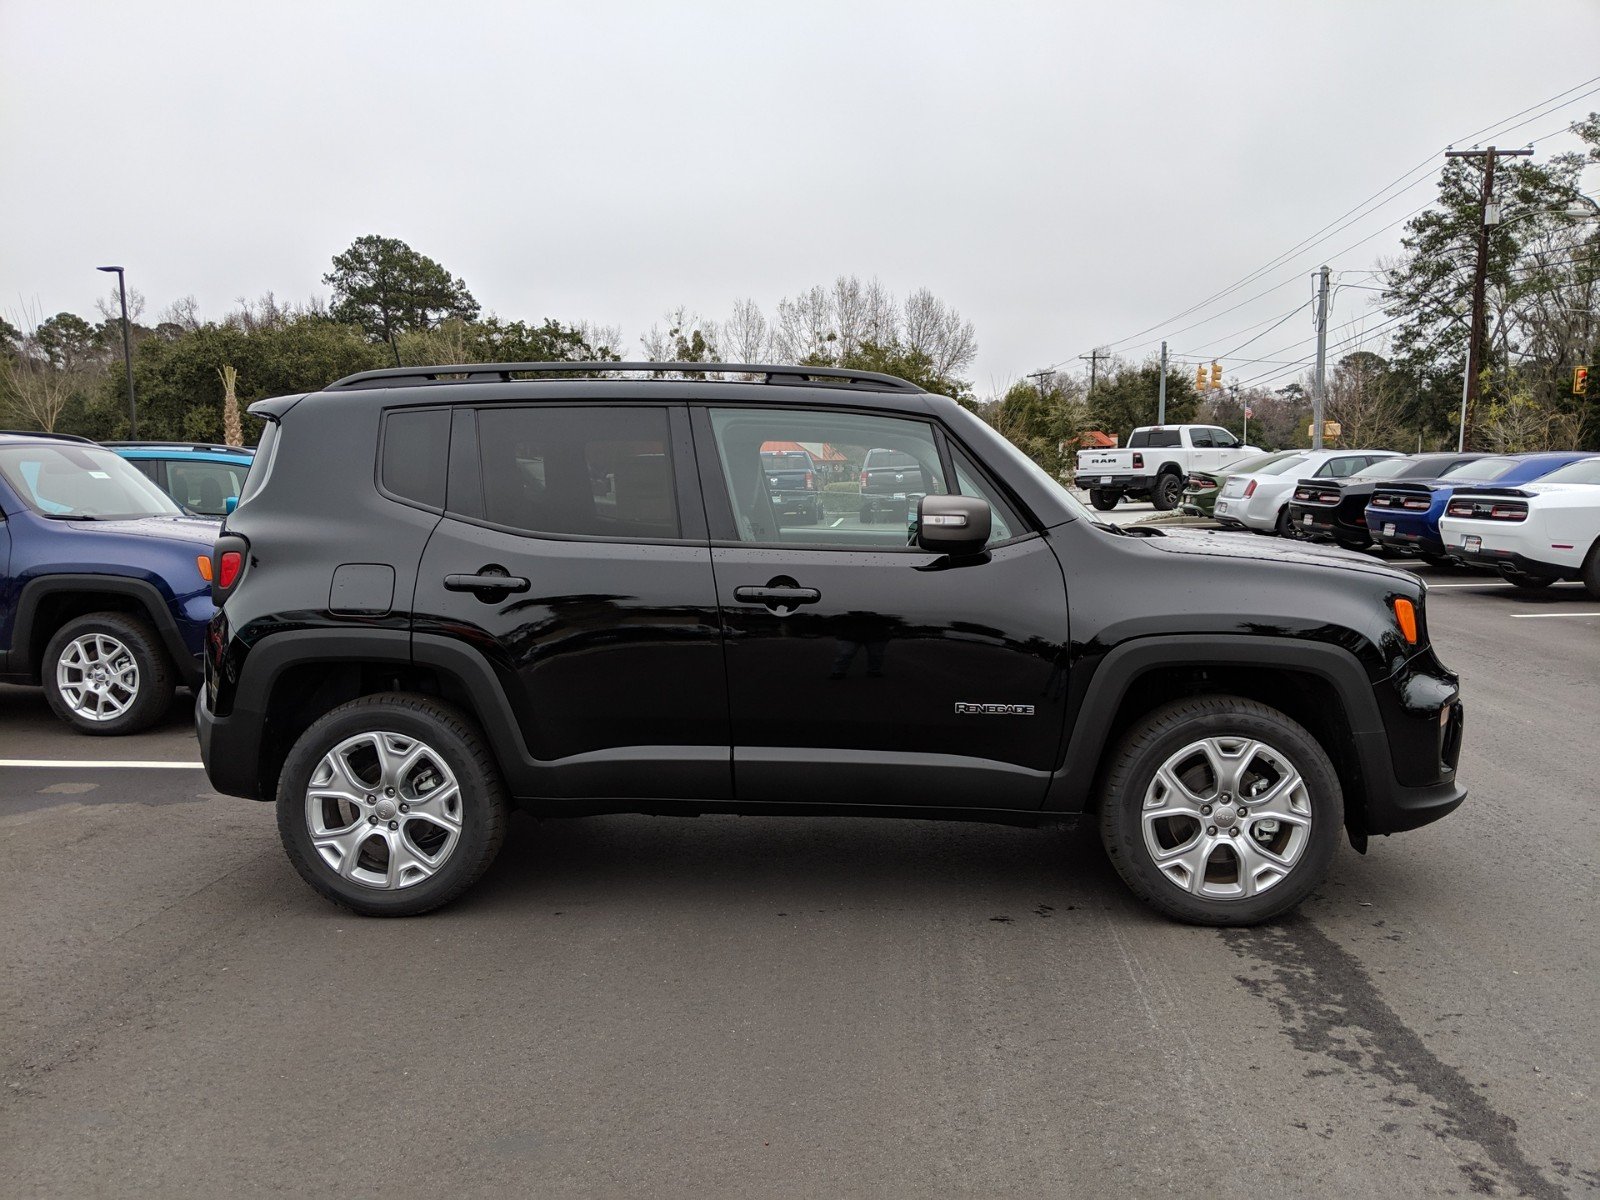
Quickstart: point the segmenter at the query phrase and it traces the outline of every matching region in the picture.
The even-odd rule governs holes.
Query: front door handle
[[[486,572],[475,574],[447,574],[444,578],[444,586],[447,590],[463,592],[489,591],[511,593],[521,593],[529,591],[531,586],[529,579],[497,573]]]
[[[822,593],[812,587],[774,587],[769,584],[765,587],[733,587],[733,598],[743,605],[772,605],[776,608],[788,608],[795,605],[812,605],[822,599]]]

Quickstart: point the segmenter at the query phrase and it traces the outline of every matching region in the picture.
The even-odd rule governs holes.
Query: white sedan
[[[1227,479],[1215,503],[1214,515],[1221,523],[1263,531],[1274,531],[1283,536],[1290,536],[1289,504],[1298,480],[1309,477],[1346,478],[1382,459],[1400,457],[1395,452],[1379,450],[1326,450],[1308,451],[1273,463],[1257,472],[1232,475]]]
[[[1544,588],[1559,580],[1582,580],[1590,595],[1600,600],[1600,460],[1600,456],[1576,461],[1532,482],[1510,487],[1483,486],[1455,491],[1439,523],[1446,553],[1461,562],[1493,566],[1510,582],[1528,589]]]

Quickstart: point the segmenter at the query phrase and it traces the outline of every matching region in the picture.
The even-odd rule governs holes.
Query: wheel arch
[[[87,573],[41,576],[26,582],[19,597],[8,671],[37,680],[42,672],[44,651],[51,637],[68,621],[101,611],[119,612],[147,619],[152,625],[173,667],[187,684],[195,682],[192,658],[179,631],[168,600],[155,585],[144,579]]]
[[[1220,694],[1241,696],[1274,707],[1307,728],[1329,755],[1344,790],[1347,828],[1358,849],[1365,847],[1367,782],[1382,765],[1368,761],[1365,748],[1374,733],[1382,735],[1384,727],[1371,684],[1359,662],[1343,648],[1284,638],[1178,636],[1144,638],[1113,648],[1095,670],[1074,709],[1065,760],[1051,782],[1044,804],[1045,811],[1093,811],[1098,801],[1103,769],[1110,749],[1139,718],[1164,703],[1187,695]]]

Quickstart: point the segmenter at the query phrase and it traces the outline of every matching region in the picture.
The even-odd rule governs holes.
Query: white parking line
[[[0,759],[0,767],[89,769],[100,768],[165,769],[203,769],[202,762],[145,760],[63,760],[41,759]]]
[[[1444,589],[1467,588],[1510,587],[1515,586],[1508,582],[1497,580],[1487,580],[1480,582],[1428,583],[1429,591]],[[1551,586],[1557,587],[1568,586],[1580,586],[1574,581],[1559,581]]]
[[[1591,618],[1600,617],[1600,611],[1594,612],[1568,612],[1511,614],[1517,619],[1535,619],[1565,617],[1586,617]]]
[[[829,528],[836,528],[844,522],[844,517],[840,515],[832,524]]]

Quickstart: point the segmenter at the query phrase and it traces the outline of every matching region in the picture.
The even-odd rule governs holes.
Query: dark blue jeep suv
[[[197,685],[205,627],[213,612],[208,579],[216,523],[185,516],[179,506],[122,457],[83,438],[0,432],[0,682],[42,684],[53,711],[78,731],[99,735],[127,734],[149,726],[168,709],[175,685]]]

